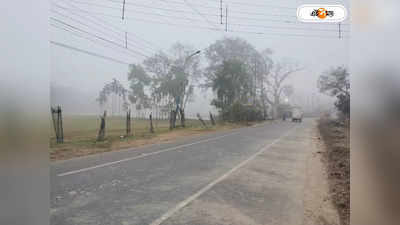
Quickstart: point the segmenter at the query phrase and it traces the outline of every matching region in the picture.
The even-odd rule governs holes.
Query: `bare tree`
[[[123,105],[123,109],[125,110],[127,109],[126,105],[127,105],[126,99],[127,91],[123,86],[118,80],[114,78],[111,82],[106,84],[100,92],[98,97],[97,100],[98,101],[100,106],[103,107],[108,100],[108,98],[111,94],[112,108],[112,115],[114,111],[114,99],[113,97],[117,96],[118,98],[118,103],[120,106],[120,100],[122,97]]]
[[[270,104],[267,100],[267,88],[266,81],[267,81],[272,69],[273,65],[273,59],[272,61],[271,56],[274,52],[270,49],[265,49],[265,50],[261,52],[259,60],[260,58],[261,60],[260,67],[258,75],[259,75],[259,81],[260,87],[259,85],[260,93],[260,99],[263,109],[263,115],[264,119],[266,119],[267,113],[267,104]]]
[[[277,108],[281,102],[282,96],[286,87],[285,82],[290,75],[303,69],[295,63],[285,62],[273,63],[271,69],[269,72],[264,81],[266,85],[265,99],[272,107],[272,117],[275,119],[277,116]]]

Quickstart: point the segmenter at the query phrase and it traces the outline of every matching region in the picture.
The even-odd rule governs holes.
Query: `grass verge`
[[[326,152],[323,152],[323,158],[327,168],[329,183],[329,188],[332,196],[333,202],[339,213],[341,225],[350,225],[350,143],[349,145],[350,131],[349,124],[344,124],[326,117],[319,119],[318,128],[326,147]]]
[[[53,135],[50,140],[50,161],[56,161],[65,160],[83,156],[143,146],[159,143],[164,143],[183,138],[193,136],[219,131],[232,129],[241,127],[252,124],[233,124],[229,123],[219,124],[215,126],[208,125],[205,129],[198,120],[186,120],[186,128],[177,128],[172,131],[169,130],[169,122],[166,120],[157,120],[153,121],[154,129],[155,133],[150,133],[150,124],[148,120],[132,120],[132,129],[133,135],[129,136],[125,136],[125,118],[121,117],[108,117],[106,123],[106,140],[101,142],[96,142],[97,133],[99,128],[100,118],[93,116],[67,116],[63,119],[64,129],[64,143],[60,144],[56,144],[56,139]]]

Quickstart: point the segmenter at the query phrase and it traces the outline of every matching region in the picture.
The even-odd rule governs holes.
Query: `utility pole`
[[[121,94],[118,94],[118,116],[121,115]]]
[[[222,4],[222,0],[220,0],[220,20],[221,26],[223,23],[223,11]]]
[[[127,32],[125,32],[125,47],[127,50]]]
[[[257,85],[256,87],[257,79],[257,57],[255,57],[255,67],[254,82],[254,93],[252,94],[254,94],[253,98],[254,96],[254,101],[253,103],[255,106],[257,93]]]
[[[228,31],[228,5],[226,5],[226,16],[225,14],[226,18],[226,20],[225,23],[226,21],[225,26],[226,24],[225,29],[227,33]]]
[[[338,24],[339,30],[339,39],[342,39],[342,34],[341,27],[341,23]]]
[[[125,4],[125,0],[123,0],[123,4],[122,13],[122,20],[124,20]]]

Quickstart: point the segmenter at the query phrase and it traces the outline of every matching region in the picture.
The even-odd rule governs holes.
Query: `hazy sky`
[[[296,61],[305,66],[304,70],[293,75],[289,81],[295,88],[296,95],[306,96],[316,93],[316,80],[320,73],[332,66],[348,65],[349,33],[350,27],[347,20],[342,26],[344,39],[339,39],[338,24],[306,24],[296,22],[296,7],[308,1],[294,1],[284,0],[280,1],[264,0],[249,1],[243,0],[223,0],[224,13],[225,17],[225,5],[228,5],[228,19],[229,29],[233,32],[224,32],[225,26],[220,24],[220,0],[126,0],[125,11],[125,19],[121,20],[122,0],[52,0],[50,16],[55,19],[50,19],[51,40],[130,63],[141,63],[146,56],[150,56],[158,50],[167,50],[175,41],[191,45],[197,49],[203,49],[218,39],[225,37],[240,37],[245,39],[259,50],[270,48],[274,50],[274,58],[278,60],[282,58],[289,58]],[[115,77],[127,85],[127,76],[128,66],[52,45],[51,50],[51,79],[53,84],[75,89],[74,93],[83,93],[84,98],[88,98],[89,105],[94,105],[98,93],[105,83]],[[196,102],[192,103],[192,111],[202,110],[208,112],[209,99],[198,93]],[[124,30],[128,32],[128,50],[123,49],[125,36]],[[344,4],[348,8],[348,1],[320,1],[319,2]],[[94,38],[93,35],[112,41],[122,47]],[[89,32],[89,35],[82,32]]]

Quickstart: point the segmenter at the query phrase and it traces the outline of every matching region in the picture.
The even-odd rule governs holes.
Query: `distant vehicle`
[[[302,110],[299,108],[293,108],[292,111],[292,122],[302,122],[303,114]]]

